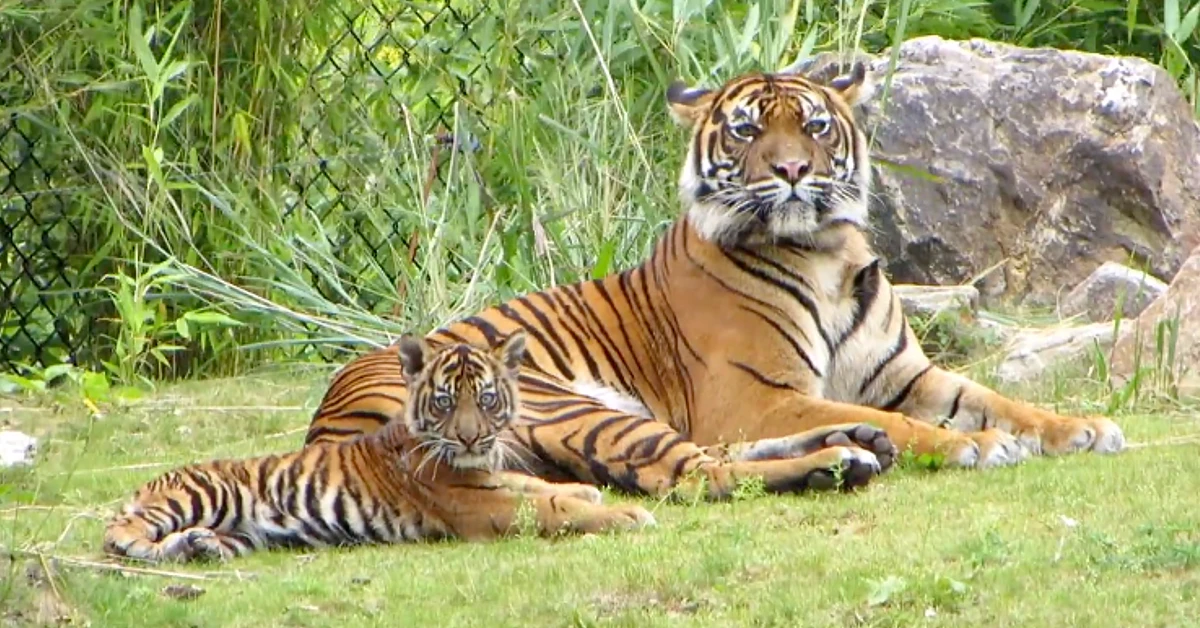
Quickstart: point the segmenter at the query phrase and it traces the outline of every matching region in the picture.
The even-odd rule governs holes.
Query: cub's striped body
[[[840,468],[861,483],[890,462],[893,444],[921,453],[943,452],[949,465],[978,468],[1015,463],[1029,455],[1121,451],[1125,442],[1119,426],[1104,418],[1070,418],[1012,400],[966,378],[936,367],[923,353],[865,236],[871,166],[866,140],[851,111],[866,95],[864,67],[858,64],[850,74],[828,78],[792,71],[741,76],[713,91],[674,84],[667,93],[672,115],[693,132],[678,184],[688,212],[668,230],[642,265],[602,279],[527,294],[430,333],[433,343],[483,342],[522,328],[530,334],[530,350],[521,370],[522,407],[513,429],[526,465],[540,475],[615,486],[631,491],[660,495],[692,477],[703,476],[712,496],[724,495],[738,476],[763,475],[769,490],[791,490],[828,483],[823,478]],[[335,377],[311,424],[307,442],[334,441],[380,429],[406,402],[406,391],[394,368],[395,346],[358,357]]]
[[[422,340],[406,336],[392,355],[416,393],[403,418],[363,438],[341,443],[322,443],[290,454],[190,465],[170,472],[144,485],[124,511],[109,523],[104,537],[108,553],[153,561],[228,558],[271,546],[314,547],[368,543],[394,543],[439,538],[489,539],[517,530],[519,506],[526,500],[539,532],[625,530],[654,523],[651,514],[638,506],[600,506],[601,495],[595,487],[579,484],[553,484],[531,477],[497,470],[506,451],[502,439],[519,403],[514,371],[523,353],[524,335],[517,331],[491,352],[460,343],[434,351]]]

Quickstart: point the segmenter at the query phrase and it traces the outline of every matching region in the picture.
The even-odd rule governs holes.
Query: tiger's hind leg
[[[104,549],[110,554],[154,562],[184,562],[207,559],[225,560],[252,552],[256,547],[251,540],[240,535],[222,533],[208,528],[195,526],[178,530],[154,523],[149,517],[151,512],[144,511],[140,514],[125,513],[110,522],[105,532]]]
[[[242,491],[239,475],[244,468],[241,464],[227,461],[185,466],[166,473],[140,487],[122,511],[108,522],[104,535],[104,549],[108,554],[152,561],[186,562],[195,559],[213,558],[223,560],[254,551],[264,545],[245,532],[254,531],[253,515],[257,502]]]
[[[223,532],[201,527],[192,527],[169,536],[182,536],[188,548],[187,555],[189,559],[226,561],[238,556],[243,556],[255,551],[257,544],[247,536]]]
[[[864,423],[847,423],[821,426],[788,436],[716,445],[704,448],[706,453],[720,460],[732,462],[793,458],[803,457],[829,447],[840,446],[854,446],[873,453],[884,472],[895,462],[896,448],[883,429]]]
[[[254,551],[255,545],[247,538],[240,535],[227,534],[202,527],[193,527],[166,535],[159,544],[161,561],[187,562],[192,561],[227,561],[235,557],[245,555]]]

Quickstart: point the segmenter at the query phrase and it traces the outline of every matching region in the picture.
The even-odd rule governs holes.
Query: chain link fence
[[[496,123],[491,105],[504,95],[496,90],[531,78],[536,69],[554,63],[563,42],[538,34],[512,37],[513,16],[505,4],[477,0],[440,0],[433,2],[350,0],[321,4],[322,15],[305,20],[294,61],[295,124],[277,131],[288,136],[288,151],[266,166],[283,207],[284,220],[316,220],[330,249],[350,264],[347,273],[383,275],[378,280],[400,282],[400,266],[413,261],[417,242],[405,216],[444,175],[446,160],[438,157],[454,150],[476,150]],[[24,365],[48,366],[66,361],[94,365],[102,358],[104,338],[114,334],[111,306],[96,289],[105,264],[89,263],[107,236],[88,232],[94,227],[73,204],[84,194],[100,195],[96,189],[77,189],[87,178],[85,168],[63,148],[62,129],[47,128],[17,105],[0,120],[0,369],[12,371]],[[14,65],[0,72],[4,103],[22,103],[37,99],[38,82]],[[311,284],[329,299],[350,299],[371,312],[386,308],[375,292],[337,294],[317,272],[311,272]],[[414,140],[422,145],[427,164],[405,164],[405,173],[379,171],[380,165],[406,161],[380,157]],[[384,180],[406,187],[404,194],[381,197],[377,191]],[[56,176],[65,167],[73,177]],[[500,72],[506,81],[492,80]]]

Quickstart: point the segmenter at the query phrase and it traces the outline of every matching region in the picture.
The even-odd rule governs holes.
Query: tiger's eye
[[[481,394],[480,393],[479,400],[480,405],[485,408],[493,408],[497,402],[497,395],[492,392],[488,391]]]
[[[442,393],[434,396],[433,401],[435,408],[442,410],[448,410],[453,404],[453,400],[450,395]]]
[[[740,139],[749,141],[757,137],[761,132],[758,126],[749,122],[742,122],[730,126],[729,130],[731,134]]]
[[[807,134],[814,135],[820,135],[826,132],[829,128],[829,121],[823,118],[815,118],[806,122],[804,129]]]

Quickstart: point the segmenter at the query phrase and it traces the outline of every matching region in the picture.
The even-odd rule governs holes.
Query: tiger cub
[[[345,442],[317,444],[296,452],[235,461],[224,460],[190,465],[169,472],[139,488],[131,503],[108,523],[103,541],[106,553],[151,561],[186,561],[196,558],[226,559],[271,547],[314,547],[371,543],[393,543],[442,538],[485,540],[517,532],[522,503],[540,534],[632,529],[656,523],[651,513],[636,505],[600,506],[601,494],[595,487],[582,484],[553,484],[534,477],[499,470],[506,453],[503,435],[518,408],[517,368],[525,353],[524,331],[516,331],[490,350],[457,343],[434,349],[425,340],[407,334],[400,341],[399,362],[411,390],[403,421],[393,421],[378,432]]]

